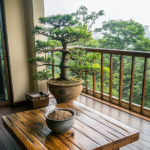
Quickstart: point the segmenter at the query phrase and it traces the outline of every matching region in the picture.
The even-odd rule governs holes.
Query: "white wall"
[[[25,8],[24,2],[26,1],[27,3],[27,0],[4,0],[5,14],[6,25],[7,39],[9,55],[10,67],[12,84],[13,94],[14,103],[22,101],[26,100],[25,99],[25,93],[30,92],[35,92],[32,90],[45,90],[46,92],[46,82],[44,81],[41,82],[37,81],[31,81],[31,76],[32,70],[27,61],[31,53],[30,51],[34,49],[30,49],[29,48],[31,44],[33,48],[35,43],[35,39],[40,38],[38,39],[44,40],[44,38],[39,36],[39,37],[30,36],[31,31],[29,31],[29,30],[34,27],[30,26],[27,31],[26,24],[28,24],[24,21],[29,21],[33,21],[33,26],[37,24],[38,24],[38,19],[40,16],[44,16],[44,7],[43,0],[28,0],[31,4],[32,2],[32,7],[28,8],[26,8],[26,10],[30,9],[29,12],[33,10],[33,16],[28,16],[26,15],[30,15],[31,14],[26,14],[24,6]],[[26,39],[31,38],[31,37],[35,37],[30,40],[30,42]],[[34,84],[37,86],[35,88],[31,88],[35,86],[31,85]],[[27,16],[26,20],[25,20],[25,16]],[[31,18],[35,18],[33,19],[31,20]],[[29,34],[25,33],[29,32]]]

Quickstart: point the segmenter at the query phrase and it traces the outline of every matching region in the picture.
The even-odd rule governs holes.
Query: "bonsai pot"
[[[81,80],[83,81],[77,83],[71,84],[61,85],[50,83],[47,81],[47,82],[49,85],[49,89],[51,93],[55,98],[57,102],[57,104],[62,103],[73,101],[76,101],[83,88],[82,83],[85,81]]]
[[[75,112],[73,110],[61,108],[62,109],[57,109],[50,111],[49,111],[45,114],[47,126],[54,132],[59,133],[65,133],[70,130],[73,126],[75,121]],[[59,120],[54,120],[48,117],[49,114],[54,112],[55,111],[59,111],[57,110],[62,110],[71,112],[72,113],[72,117],[68,118],[69,119]]]

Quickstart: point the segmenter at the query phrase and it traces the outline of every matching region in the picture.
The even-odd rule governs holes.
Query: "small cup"
[[[49,111],[45,114],[47,126],[54,132],[59,133],[65,133],[70,130],[73,126],[75,121],[75,117],[76,113],[72,110],[63,108],[59,109],[56,109]],[[68,118],[69,119],[59,120],[54,120],[48,117],[49,114],[54,112],[55,111],[59,111],[57,110],[70,111],[68,112],[72,113],[72,117]]]

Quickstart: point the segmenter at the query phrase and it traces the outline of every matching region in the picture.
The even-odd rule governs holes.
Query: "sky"
[[[87,7],[89,13],[93,11],[97,12],[100,10],[104,10],[105,15],[100,17],[96,22],[94,26],[92,27],[95,28],[95,27],[99,28],[103,25],[102,24],[103,21],[116,20],[122,19],[123,20],[128,20],[132,19],[137,22],[138,22],[143,25],[150,25],[150,0],[44,0],[45,12],[45,16],[47,16],[59,14],[69,14],[74,12],[82,5]]]

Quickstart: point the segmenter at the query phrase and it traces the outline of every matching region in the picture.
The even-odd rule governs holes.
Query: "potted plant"
[[[39,54],[42,53],[48,54],[46,57],[41,57],[29,58],[27,62],[36,64],[37,66],[46,65],[51,65],[56,60],[49,54],[53,51],[57,57],[61,58],[60,65],[54,65],[60,68],[60,76],[57,78],[53,78],[49,79],[51,75],[51,71],[46,71],[44,70],[40,71],[35,75],[33,75],[33,79],[42,80],[48,79],[47,82],[49,85],[49,89],[56,99],[58,103],[66,102],[76,100],[78,96],[81,92],[83,87],[82,86],[83,81],[81,77],[86,74],[96,74],[100,73],[100,66],[97,62],[97,60],[100,56],[100,54],[87,54],[85,50],[81,50],[67,47],[70,43],[70,45],[75,42],[79,42],[80,41],[85,42],[92,39],[91,33],[92,33],[91,29],[93,24],[94,24],[96,19],[100,16],[104,15],[103,9],[97,13],[93,11],[89,16],[86,7],[82,6],[75,13],[62,15],[54,15],[46,17],[40,17],[39,20],[40,23],[45,25],[45,27],[36,26],[32,32],[34,34],[47,36],[47,42],[38,40],[36,41],[35,52]],[[67,77],[67,69],[72,71],[78,75],[75,77]],[[69,58],[72,61],[68,63]],[[96,62],[92,65],[91,62]]]

